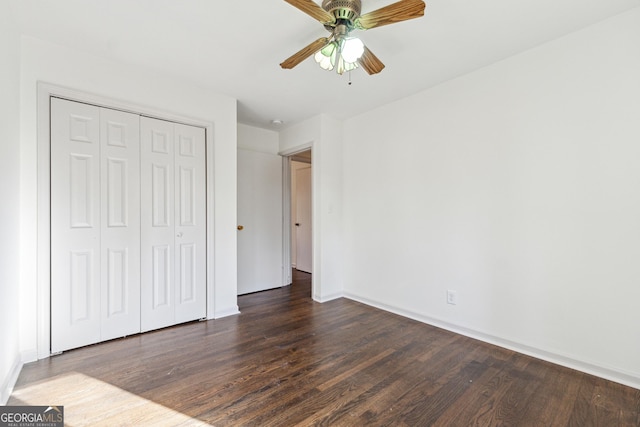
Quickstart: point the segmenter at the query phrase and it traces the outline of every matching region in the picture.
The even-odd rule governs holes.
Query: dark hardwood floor
[[[310,275],[294,271],[294,286],[239,297],[241,315],[212,321],[192,323],[71,351],[24,366],[9,404],[64,405],[68,425],[179,425],[258,426],[326,425],[383,426],[640,426],[640,391],[519,354],[344,299],[318,304],[310,299]]]

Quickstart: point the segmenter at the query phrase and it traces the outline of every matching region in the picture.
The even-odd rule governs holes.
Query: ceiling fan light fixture
[[[334,65],[331,60],[331,57],[328,57],[323,55],[319,52],[318,52],[315,57],[316,62],[319,64],[322,69],[327,70],[329,71],[333,69]]]
[[[320,50],[320,52],[323,56],[330,57],[332,56],[334,52],[337,48],[337,43],[334,41],[325,46],[324,48]]]
[[[323,0],[322,5],[322,9],[323,9],[331,14],[338,20],[348,20],[352,21],[359,17],[361,12],[361,0]]]
[[[364,51],[364,44],[359,38],[353,37],[348,38],[344,39],[344,43],[342,49],[342,56],[346,62],[352,63],[356,63],[359,58],[363,55]]]
[[[344,38],[332,41],[315,54],[314,59],[319,64],[322,69],[330,71],[337,67],[337,73],[341,75],[346,71],[350,71],[358,67],[357,61],[362,55],[364,51],[364,44],[357,38]]]
[[[335,41],[330,43],[322,49],[316,53],[314,59],[319,64],[322,69],[332,71],[335,65],[335,61],[337,50],[337,45]]]
[[[319,5],[317,0],[284,0],[319,22],[332,34],[328,37],[322,37],[310,43],[280,64],[283,69],[289,69],[293,68],[315,53],[315,59],[324,70],[332,70],[336,67],[339,74],[361,67],[371,76],[382,71],[386,66],[359,40],[350,43],[349,33],[354,30],[368,30],[417,18],[424,16],[425,6],[424,0],[398,0],[388,5],[361,15],[362,0],[325,0]]]
[[[351,71],[357,68],[358,64],[355,62],[346,62],[342,56],[338,59],[337,71],[338,74],[342,75],[345,72]]]

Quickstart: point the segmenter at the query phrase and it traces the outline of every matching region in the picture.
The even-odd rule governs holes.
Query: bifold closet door
[[[135,333],[140,331],[140,309],[139,138],[139,116],[71,101],[51,98],[51,351],[57,352]]]
[[[102,319],[101,341],[104,341],[140,332],[140,153],[140,116],[109,109],[101,108],[101,212],[102,216],[101,241],[101,281],[102,285],[101,306]]]
[[[205,129],[145,117],[141,117],[141,179],[143,191],[141,197],[141,330],[145,331],[206,317],[206,242]]]

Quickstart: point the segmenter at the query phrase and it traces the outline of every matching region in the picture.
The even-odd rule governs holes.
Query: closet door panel
[[[175,324],[175,314],[174,297],[177,288],[174,281],[175,237],[174,208],[175,204],[174,163],[174,123],[145,117],[141,117],[141,205],[141,331],[147,331]]]
[[[109,109],[104,108],[100,110],[101,142],[101,173],[102,217],[101,238],[102,284],[101,307],[102,318],[101,327],[101,340],[108,340],[140,332],[140,161],[140,128],[138,115]]]
[[[175,162],[176,184],[176,203],[175,207],[176,227],[176,279],[177,283],[176,292],[176,323],[188,321],[206,317],[206,198],[205,177],[206,173],[205,156],[205,130],[197,127],[175,124],[176,146]]]
[[[100,144],[99,107],[53,98],[51,102],[51,317],[51,349],[54,353],[100,341],[100,268]]]

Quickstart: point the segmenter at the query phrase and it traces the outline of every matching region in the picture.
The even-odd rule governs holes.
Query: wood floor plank
[[[24,366],[8,404],[63,404],[69,426],[129,425],[303,426],[316,425],[341,426],[608,426],[640,426],[640,391],[487,344],[345,299],[320,304],[311,300],[311,275],[294,271],[294,285],[239,297],[240,315],[204,322],[196,322],[82,348]]]

